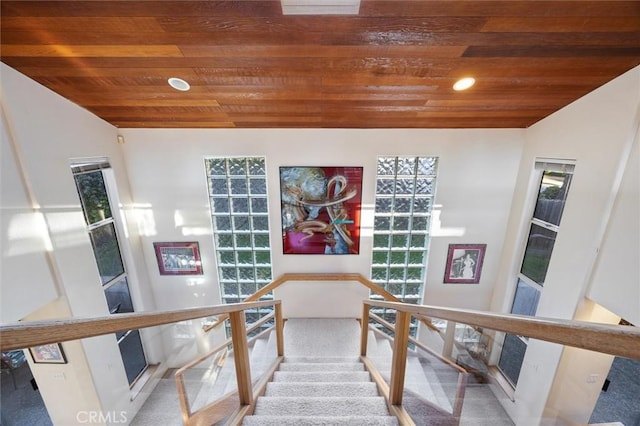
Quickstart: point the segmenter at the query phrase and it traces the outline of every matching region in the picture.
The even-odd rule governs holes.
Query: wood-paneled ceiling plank
[[[17,2],[4,0],[0,3],[2,15],[7,16],[81,17],[94,17],[113,16],[136,17],[189,16],[281,16],[281,6],[279,0],[223,1],[184,1],[180,0],[172,1],[161,0],[155,1],[118,1],[114,0],[102,1],[91,0],[87,1],[72,0],[64,1],[30,1],[28,5],[21,5]]]
[[[220,107],[220,104],[216,100],[212,99],[151,99],[131,100],[111,99],[113,100],[99,98],[101,99],[95,99],[85,102],[85,106],[89,107],[96,112],[96,107],[102,106],[119,108],[136,107]]]
[[[208,33],[186,32],[130,31],[126,32],[105,28],[89,31],[71,31],[63,28],[37,32],[18,30],[2,29],[2,45],[51,43],[56,44],[85,45],[119,44],[130,45],[169,45],[188,46],[193,45],[229,47],[255,49],[261,46],[297,46],[302,50],[306,45],[315,46],[384,46],[390,49],[405,46],[481,46],[498,44],[502,46],[531,46],[533,41],[539,45],[562,46],[567,47],[576,46],[595,47],[599,46],[636,47],[640,44],[640,30],[632,31],[600,32],[578,32],[574,33],[560,32],[511,32],[507,33],[493,32],[437,32],[421,35],[415,34],[409,35],[397,32],[373,38],[366,34],[354,34],[307,32],[292,37],[288,34],[265,37],[263,32],[253,31],[236,34],[215,34],[215,37]],[[378,39],[385,43],[373,43]]]
[[[123,17],[111,15],[100,17],[9,17],[3,15],[1,20],[2,26],[2,31],[11,30],[41,32],[41,37],[46,38],[48,32],[70,31],[81,32],[102,31],[111,32],[129,32],[140,31],[144,32],[155,31],[163,31],[163,28],[156,18],[148,17]],[[7,2],[3,0],[0,4],[4,4]]]
[[[207,46],[203,45],[198,46],[188,45],[179,47],[185,57],[227,57],[276,58],[345,58],[378,56],[391,57],[404,57],[459,58],[465,51],[467,46],[395,46],[391,48],[387,46],[360,46],[346,45],[338,46],[312,45],[300,46],[296,45],[290,46],[265,45],[255,46]]]
[[[485,32],[579,32],[583,31],[596,32],[637,31],[640,27],[640,16],[611,16],[585,17],[581,16],[571,17],[563,17],[514,16],[510,17],[493,17],[489,18],[481,30]]]
[[[25,67],[21,67],[20,71],[27,75],[34,77],[63,77],[79,79],[86,78],[90,79],[113,78],[118,81],[123,78],[132,78],[141,83],[147,82],[151,79],[162,79],[166,82],[168,78],[176,76],[185,79],[193,79],[198,78],[197,70],[190,68],[110,68],[104,67],[98,68],[94,67],[90,68],[80,67],[50,67],[29,66]],[[83,80],[73,80],[69,83],[75,83]]]
[[[625,56],[635,58],[640,57],[640,46],[628,47],[614,47],[608,46],[598,47],[554,46],[533,45],[529,46],[470,46],[464,53],[463,57],[537,57],[535,58],[546,57],[550,58],[571,56],[574,57],[618,57]]]
[[[526,16],[636,16],[640,15],[640,10],[636,1],[582,1],[537,1],[525,0],[517,1],[479,1],[475,0],[459,1],[427,1],[403,2],[400,12],[398,2],[393,0],[361,0],[360,13],[366,16],[396,16],[400,13],[404,16],[513,16],[521,15]]]
[[[632,0],[622,1],[593,1],[581,0],[578,8],[575,1],[543,1],[534,2],[530,0],[510,1],[479,1],[475,0],[459,1],[423,1],[401,2],[394,0],[361,0],[360,16],[394,17],[399,15],[406,16],[512,16],[516,15],[533,16],[631,16],[640,14],[637,2]],[[110,15],[135,17],[154,16],[281,16],[280,0],[222,1],[146,1],[142,2],[122,1],[30,1],[28,7],[29,16],[93,16],[97,17]],[[24,16],[25,6],[18,7],[16,2],[3,0],[1,12],[6,16]]]
[[[216,36],[226,33],[262,32],[270,37],[278,33],[285,33],[291,35],[303,34],[307,32],[326,34],[329,27],[332,32],[341,32],[345,34],[370,34],[373,38],[377,33],[394,32],[425,34],[436,32],[465,32],[481,30],[486,24],[488,18],[480,17],[458,16],[433,18],[429,17],[416,18],[410,17],[391,18],[383,17],[370,17],[334,15],[299,16],[292,15],[277,17],[177,17],[155,18],[165,32],[196,32],[210,33]]]
[[[169,45],[152,46],[147,45],[70,45],[48,44],[50,45],[7,45],[2,48],[2,56],[12,57],[20,57],[24,56],[29,57],[105,57],[103,56],[124,58],[131,57],[182,57],[184,56],[178,47]]]
[[[189,121],[185,120],[178,122],[173,122],[165,120],[156,121],[148,120],[131,120],[124,119],[120,120],[112,120],[112,124],[117,127],[126,128],[232,128],[237,127],[236,124],[230,121],[215,121],[211,120],[195,121]]]

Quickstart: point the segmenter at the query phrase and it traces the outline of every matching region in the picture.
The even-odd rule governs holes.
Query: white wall
[[[600,249],[591,283],[587,293],[588,297],[635,325],[640,326],[640,257],[640,130],[636,129],[635,139],[630,154],[629,159],[623,172],[619,191],[612,209],[611,218],[608,224],[602,245]]]
[[[514,278],[522,253],[530,212],[526,209],[527,199],[536,195],[531,193],[531,171],[536,157],[568,159],[576,159],[576,167],[537,313],[540,317],[573,318],[585,294],[592,275],[596,254],[601,246],[612,206],[618,191],[617,177],[625,163],[637,128],[636,118],[640,99],[640,68],[635,68],[538,123],[527,130],[506,237],[493,303],[493,310],[509,311],[515,285]],[[516,402],[505,407],[518,424],[536,423],[540,420],[562,351],[561,346],[530,340],[516,391]],[[624,301],[628,289],[638,285],[637,279],[635,283],[607,283],[608,292],[620,291],[623,295],[607,307],[615,313],[629,304]],[[630,237],[615,243],[615,251],[637,250],[637,239]],[[623,267],[619,264],[607,268]]]
[[[43,305],[57,294],[55,284],[60,282],[60,292],[66,302],[66,314],[77,317],[107,315],[108,311],[70,168],[72,158],[107,157],[112,165],[122,200],[126,203],[131,201],[122,153],[116,141],[117,129],[3,64],[0,69],[3,112],[3,178],[2,182],[3,228],[3,243],[1,311],[14,321],[28,314],[22,311],[35,309],[35,302]],[[89,395],[96,391],[103,411],[128,411],[140,404],[141,400],[130,402],[129,386],[114,335],[84,339],[78,347],[84,356],[70,356],[69,367],[89,370],[93,380],[68,380],[67,387],[76,387],[78,393]],[[139,309],[153,309],[152,293],[143,287],[147,286],[146,268],[138,264],[131,273],[134,302]],[[64,418],[53,418],[54,423],[63,424],[70,413],[88,409],[95,409],[95,405],[85,406],[83,400],[68,398],[53,414],[66,413]],[[39,364],[33,371],[36,380],[42,385],[44,401],[57,397],[45,394],[59,386],[47,386],[51,378]],[[20,222],[21,215],[28,219],[34,205],[44,220],[44,227],[36,228],[28,221]],[[137,234],[129,232],[122,242],[135,247]],[[5,155],[9,143],[15,144],[17,155]],[[20,189],[21,178],[30,183],[30,189]],[[12,250],[25,248],[26,252],[17,257]],[[24,295],[33,296],[34,303],[24,303]],[[10,166],[22,159],[22,167]],[[48,240],[47,245],[39,243],[38,238]],[[156,352],[153,344],[149,344],[151,353]],[[11,213],[5,222],[5,210]],[[62,310],[47,311],[60,314]],[[25,307],[16,310],[13,305]],[[135,258],[135,251],[128,253]]]
[[[54,279],[46,250],[50,243],[49,233],[42,214],[35,210],[29,198],[12,145],[10,130],[7,126],[3,110],[0,159],[0,183],[1,187],[0,200],[0,226],[2,262],[0,268],[0,299],[2,306],[0,313],[0,320],[4,323],[17,321],[36,309],[53,301],[60,295]]]
[[[552,388],[545,409],[544,418],[553,419],[557,425],[581,425],[588,424],[593,409],[601,393],[601,390],[614,358],[613,356],[577,348],[566,347],[563,352]],[[575,320],[614,324],[619,321],[619,317],[593,302],[585,298],[580,305],[576,314]]]
[[[346,130],[342,129],[284,130],[266,130],[120,129],[125,138],[124,151],[134,198],[144,211],[140,225],[149,275],[153,277],[155,299],[161,309],[219,303],[219,293],[203,159],[208,156],[266,156],[267,165],[273,272],[275,278],[284,273],[302,272],[315,273],[359,273],[368,278],[370,270],[375,179],[377,157],[384,155],[418,155],[439,157],[436,208],[439,222],[434,228],[425,295],[427,303],[482,309],[488,308],[496,276],[523,138],[522,130]],[[363,166],[363,205],[361,251],[359,255],[283,255],[281,242],[279,166]],[[196,278],[160,276],[155,261],[152,242],[157,241],[190,241],[199,241],[205,274]],[[481,283],[476,285],[442,285],[448,243],[487,243],[487,250]]]
[[[42,363],[34,364],[31,355],[25,350],[26,358],[51,419],[54,425],[69,425],[78,424],[78,416],[83,417],[79,412],[100,412],[104,410],[96,389],[96,384],[93,379],[86,353],[79,340],[60,343],[67,363],[63,364],[50,364]],[[54,318],[65,318],[70,316],[68,305],[63,297],[54,301],[29,314],[24,320],[29,321],[35,321]]]

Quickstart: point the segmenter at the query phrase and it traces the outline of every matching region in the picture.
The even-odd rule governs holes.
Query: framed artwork
[[[451,244],[449,245],[444,278],[444,283],[468,283],[470,284],[479,283],[486,247],[486,244]]]
[[[202,275],[202,265],[199,252],[199,247],[197,242],[155,242],[154,247],[159,270],[161,275]]]
[[[280,180],[283,250],[283,254],[359,254],[362,186],[363,167],[280,167]]]
[[[44,363],[63,364],[67,363],[61,344],[57,343],[52,343],[54,344],[50,344],[28,348],[33,359],[34,363]]]

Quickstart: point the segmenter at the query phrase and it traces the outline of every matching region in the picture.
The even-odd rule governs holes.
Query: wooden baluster
[[[279,357],[284,356],[284,336],[283,332],[284,324],[282,313],[281,303],[278,301],[275,305],[275,319],[277,346],[277,356]]]
[[[230,321],[236,373],[240,405],[249,405],[253,403],[253,395],[248,347],[246,331],[245,316],[244,311],[229,313]]]
[[[188,421],[192,414],[190,408],[189,404],[188,397],[182,373],[180,373],[175,375],[175,379],[176,383],[181,410],[184,425],[188,424]]]
[[[368,333],[369,311],[370,307],[365,303],[363,306],[361,325],[361,356],[367,356],[368,337]]]
[[[404,388],[404,383],[408,346],[410,314],[396,310],[395,338],[393,347],[392,366],[390,384],[390,401],[391,405],[402,405],[402,400]]]
[[[470,374],[468,373],[459,373],[457,384],[457,388],[456,392],[455,401],[452,413],[458,424],[459,424],[465,396],[466,388]]]

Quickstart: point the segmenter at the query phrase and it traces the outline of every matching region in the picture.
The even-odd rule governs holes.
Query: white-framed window
[[[378,157],[377,164],[371,280],[406,303],[419,304],[422,297],[426,269],[432,208],[435,191],[438,157],[404,156],[397,157]],[[395,312],[383,309],[375,309],[372,311],[391,323],[395,323]],[[412,317],[411,334],[415,336],[418,324]]]
[[[238,303],[272,281],[271,253],[266,170],[266,159],[262,157],[213,157],[204,159],[208,185],[212,220],[214,244],[218,268],[218,275],[223,303]],[[247,323],[253,323],[271,311],[271,307],[246,312]],[[269,294],[261,299],[270,299],[274,296]]]
[[[110,314],[135,312],[131,297],[126,266],[122,254],[118,235],[122,233],[120,225],[114,218],[116,211],[110,200],[109,191],[115,191],[115,184],[106,172],[110,170],[110,164],[106,161],[78,163],[71,166],[93,251]],[[132,386],[148,366],[139,330],[130,330],[115,333],[129,384]]]
[[[510,313],[514,314],[535,316],[540,298],[545,282],[548,269],[559,228],[573,174],[574,166],[573,162],[561,162],[539,161],[535,164],[536,176],[538,181],[535,204],[528,226],[528,236],[519,271],[514,281],[516,286]],[[516,386],[529,340],[522,336],[506,334],[498,364],[499,368],[513,386]]]

